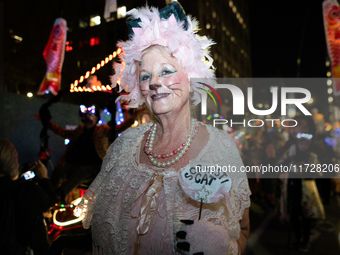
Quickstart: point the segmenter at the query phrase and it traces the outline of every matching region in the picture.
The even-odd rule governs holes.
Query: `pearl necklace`
[[[174,164],[181,159],[190,146],[192,140],[199,128],[198,125],[197,120],[193,119],[192,118],[192,123],[189,136],[186,142],[181,145],[180,147],[170,153],[164,154],[158,154],[158,155],[152,151],[154,139],[157,127],[156,123],[154,123],[149,132],[146,141],[144,148],[145,153],[147,154],[150,161],[153,165],[160,167],[165,167]],[[166,162],[161,163],[156,160],[161,158],[163,159],[174,156],[175,156],[175,158]]]

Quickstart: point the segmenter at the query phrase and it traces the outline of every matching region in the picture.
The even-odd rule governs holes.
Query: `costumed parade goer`
[[[141,109],[137,111],[118,126],[114,125],[112,120],[104,124],[98,124],[100,117],[100,109],[94,104],[84,104],[79,106],[79,115],[83,124],[72,130],[68,130],[55,124],[50,121],[52,117],[48,108],[50,104],[44,103],[39,111],[39,116],[35,115],[36,118],[46,125],[46,130],[49,129],[62,137],[70,140],[65,154],[59,162],[58,166],[53,171],[51,177],[52,184],[55,189],[60,201],[64,202],[65,196],[76,187],[85,181],[88,185],[95,178],[99,171],[104,157],[109,146],[119,133],[132,125],[135,119],[144,109]],[[52,98],[55,101],[60,100]]]
[[[190,82],[190,78],[215,78],[211,59],[208,49],[213,43],[209,38],[197,36],[197,22],[186,16],[179,2],[173,2],[161,10],[147,7],[132,10],[127,14],[133,16],[128,19],[130,41],[117,43],[122,50],[121,64],[115,64],[116,73],[113,79],[113,85],[118,79],[122,89],[129,93],[118,98],[129,103],[129,107],[138,107],[144,102],[156,119],[156,123],[148,123],[127,130],[118,137],[109,148],[103,162],[101,170],[86,192],[75,213],[84,215],[83,224],[84,228],[91,228],[93,244],[92,254],[241,254],[245,251],[249,230],[250,191],[245,173],[230,173],[228,179],[229,191],[212,197],[203,197],[198,200],[192,198],[186,193],[190,188],[180,183],[181,174],[189,169],[191,164],[198,162],[206,162],[223,166],[231,165],[239,169],[243,164],[233,139],[226,132],[192,119],[190,112],[190,96],[197,103],[201,100],[197,83]],[[216,197],[225,198],[217,201]]]
[[[51,177],[51,181],[54,188],[61,201],[63,201],[65,197],[72,189],[76,187],[84,181],[90,179],[94,179],[100,170],[102,162],[110,143],[111,136],[112,136],[111,128],[108,124],[97,125],[100,118],[99,108],[92,104],[87,104],[79,106],[79,115],[83,124],[72,130],[67,130],[49,121],[47,124],[48,129],[61,136],[70,140],[68,147],[64,156],[60,161],[59,165],[53,170]],[[45,120],[46,116],[50,115],[48,109],[44,109],[43,114],[40,114],[40,119]]]

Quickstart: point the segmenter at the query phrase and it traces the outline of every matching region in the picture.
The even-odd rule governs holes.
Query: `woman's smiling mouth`
[[[157,93],[159,94],[155,94],[151,96],[151,99],[155,100],[164,98],[170,95],[170,93]]]

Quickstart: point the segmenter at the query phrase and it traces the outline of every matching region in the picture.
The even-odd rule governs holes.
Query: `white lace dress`
[[[139,164],[139,147],[144,135],[150,128],[152,124],[149,124],[129,129],[122,133],[109,148],[103,162],[101,171],[86,192],[79,208],[83,210],[84,215],[83,224],[84,228],[92,228],[93,248],[92,254],[179,254],[175,247],[175,235],[181,227],[180,219],[188,219],[197,220],[198,216],[200,203],[189,198],[182,189],[178,180],[178,173],[182,170],[156,168],[143,164]],[[229,232],[230,240],[238,240],[240,233],[240,227],[239,222],[242,218],[244,209],[250,206],[250,192],[245,172],[230,173],[232,184],[229,194],[229,207],[224,199],[217,203],[203,204],[201,219],[221,226]],[[210,137],[208,142],[196,158],[191,160],[191,163],[200,162],[207,162],[215,164],[236,166],[239,170],[242,163],[239,153],[233,140],[227,133],[211,126],[206,125]],[[159,189],[150,201],[154,203],[155,211],[150,217],[149,225],[145,227],[141,222],[141,212],[143,202],[146,198],[146,193],[153,189],[157,189],[157,185]],[[147,210],[146,216],[150,215],[150,209]],[[137,229],[140,225],[139,232],[143,235],[138,235]]]

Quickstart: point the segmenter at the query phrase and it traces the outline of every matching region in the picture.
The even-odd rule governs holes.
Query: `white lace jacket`
[[[103,162],[101,171],[91,185],[85,194],[83,200],[78,208],[83,210],[84,215],[83,224],[84,228],[92,227],[93,243],[101,248],[102,254],[126,254],[127,250],[132,207],[135,198],[146,190],[151,179],[156,171],[144,165],[137,165],[135,158],[137,149],[143,138],[144,133],[150,128],[151,124],[129,129],[122,133],[109,148]],[[231,240],[238,240],[240,233],[240,222],[245,208],[250,207],[250,192],[245,172],[230,173],[232,184],[229,194],[230,209],[223,198],[219,203],[204,204],[202,211],[202,220],[207,220],[226,229],[229,233]],[[157,171],[163,175],[163,182],[166,200],[167,221],[172,239],[173,254],[175,254],[175,234],[181,226],[180,219],[197,219],[199,207],[199,202],[190,199],[183,191],[178,180],[178,171]],[[243,164],[233,139],[227,133],[211,126],[206,125],[210,136],[207,144],[195,159],[190,162],[208,162],[228,166],[235,166],[238,171]]]

